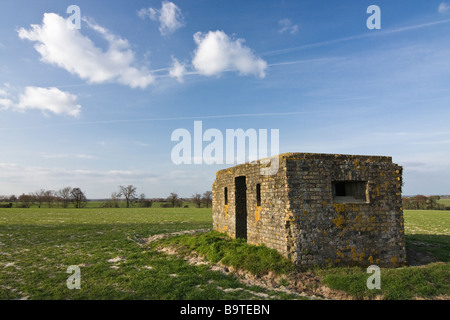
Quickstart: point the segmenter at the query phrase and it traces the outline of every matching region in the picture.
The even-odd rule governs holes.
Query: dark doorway
[[[246,176],[235,177],[235,213],[236,219],[235,217],[236,238],[240,238],[247,239],[247,212],[246,189]]]

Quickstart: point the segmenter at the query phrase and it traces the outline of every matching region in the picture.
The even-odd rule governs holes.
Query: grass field
[[[439,205],[440,204],[444,204],[446,207],[450,207],[450,199],[442,199],[438,200]]]
[[[194,266],[177,257],[158,252],[151,246],[142,245],[142,240],[154,235],[192,229],[210,228],[212,224],[211,209],[177,208],[155,208],[107,209],[94,208],[74,209],[38,208],[24,209],[0,209],[0,299],[185,299],[293,299],[299,297],[285,293],[243,284],[234,277],[211,269],[206,265]],[[323,278],[323,283],[331,288],[345,291],[359,299],[381,296],[387,299],[446,298],[450,297],[450,211],[405,211],[405,227],[408,250],[414,253],[418,265],[404,268],[382,270],[382,290],[372,291],[366,288],[367,273],[362,268],[317,268],[312,272]],[[195,244],[189,236],[182,236],[173,240],[209,255],[212,260],[222,259],[243,268],[257,268],[269,266],[276,257],[269,251],[265,252],[261,264],[252,263],[260,252],[239,243],[230,244],[213,238],[202,238]],[[66,271],[69,265],[79,265],[81,270],[81,290],[69,290],[65,284],[70,275]],[[247,265],[234,252],[240,252],[249,257]],[[280,268],[287,267],[282,263]]]
[[[234,278],[215,271],[211,271],[205,266],[191,266],[183,260],[162,254],[139,245],[138,240],[157,234],[193,229],[210,228],[212,223],[211,209],[163,208],[97,209],[18,209],[0,209],[0,299],[256,299],[260,293],[282,299],[293,298],[285,294],[272,293],[260,288],[244,286]],[[66,284],[67,278],[71,275],[66,272],[69,265],[80,265],[82,290],[69,290]]]

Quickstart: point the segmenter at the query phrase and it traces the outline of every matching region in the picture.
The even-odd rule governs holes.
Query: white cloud
[[[9,89],[10,87],[8,83],[4,83],[4,88],[0,88],[0,110],[4,110],[8,109],[13,105],[13,101],[10,99],[9,98]]]
[[[171,68],[169,71],[169,75],[172,77],[176,78],[179,82],[184,82],[183,77],[186,72],[185,65],[180,63],[177,59],[173,58],[172,57],[173,63]]]
[[[237,71],[242,75],[247,75],[252,74],[261,78],[265,78],[265,70],[268,64],[263,60],[255,56],[249,48],[243,45],[244,41],[243,39],[234,40],[222,31],[217,30],[216,32],[210,31],[206,34],[198,32],[194,35],[194,40],[197,45],[194,58],[192,62],[194,67],[200,74],[208,76],[217,75],[226,71]]]
[[[450,5],[445,2],[441,2],[438,8],[438,12],[440,13],[444,13],[450,10]]]
[[[297,33],[299,29],[298,25],[293,25],[290,19],[286,18],[281,20],[277,23],[281,26],[281,30],[280,28],[279,33],[284,34],[282,33],[288,32],[292,34],[293,34]]]
[[[161,9],[148,8],[144,8],[138,11],[138,16],[143,19],[147,17],[155,21],[159,21],[160,25],[159,29],[162,35],[168,35],[174,32],[178,29],[184,26],[184,18],[181,10],[178,6],[171,2],[163,1]]]
[[[12,105],[12,101],[10,99],[0,98],[0,110],[4,110],[9,109]]]
[[[30,109],[34,109],[41,110],[45,115],[47,111],[59,115],[66,114],[75,117],[79,117],[81,110],[81,106],[77,102],[77,96],[60,90],[54,87],[49,88],[33,87],[26,87],[24,93],[19,95],[18,102],[13,105],[13,108],[19,111],[24,111]]]
[[[100,34],[109,44],[108,50],[104,51],[93,43],[91,39],[83,35],[76,29],[68,29],[65,18],[53,13],[44,13],[42,25],[31,25],[31,29],[27,30],[22,27],[18,32],[19,38],[37,42],[35,48],[41,56],[42,61],[59,66],[71,73],[77,75],[82,79],[92,83],[115,82],[135,88],[144,88],[154,82],[154,76],[145,68],[137,68],[132,66],[134,62],[134,53],[130,48],[128,41],[112,34],[104,28],[84,19],[88,26]]]
[[[8,85],[10,84],[5,84],[4,88],[0,88],[0,110],[4,110],[9,109],[22,112],[31,109],[36,109],[41,111],[45,114],[50,112],[59,115],[65,114],[74,117],[79,117],[81,110],[81,106],[77,102],[77,96],[54,87],[45,88],[29,86],[24,89],[13,88]]]

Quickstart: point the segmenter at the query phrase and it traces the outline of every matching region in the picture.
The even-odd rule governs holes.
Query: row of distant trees
[[[146,198],[145,194],[142,193],[138,196],[137,188],[131,184],[127,186],[119,186],[119,190],[117,192],[113,192],[110,199],[104,203],[104,207],[119,207],[119,203],[123,200],[126,204],[127,209],[128,207],[136,205],[142,207],[151,207],[153,202],[154,201],[165,202],[161,207],[181,207],[186,200],[180,197],[177,193],[172,192],[167,198],[163,199],[158,199],[154,200]],[[212,191],[207,191],[202,194],[197,193],[193,194],[191,198],[187,200],[194,203],[198,209],[203,205],[208,209],[212,204]]]
[[[40,208],[45,203],[48,207],[52,207],[57,205],[66,208],[71,204],[76,208],[81,208],[86,206],[87,199],[83,191],[79,188],[66,187],[57,191],[42,189],[33,193],[23,194],[18,197],[14,195],[10,196],[0,196],[0,202],[9,202],[9,206],[11,207],[13,202],[14,203],[18,202],[20,207],[27,208],[31,207],[32,205],[36,205]]]
[[[431,196],[418,195],[410,197],[402,197],[402,205],[403,209],[410,210],[450,210],[450,207],[444,205],[446,204],[439,203],[440,197],[438,196]]]
[[[163,202],[163,207],[181,207],[187,201],[194,203],[197,208],[204,206],[208,209],[212,204],[212,191],[207,191],[202,194],[197,193],[193,194],[191,198],[187,199],[182,198],[176,193],[171,193],[167,198],[153,199],[148,199],[143,192],[138,196],[137,188],[132,185],[124,186],[120,185],[118,190],[112,193],[110,198],[103,203],[103,207],[112,208],[116,208],[120,207],[120,203],[124,203],[128,209],[133,206],[146,207],[151,207],[154,201]],[[86,206],[88,200],[84,192],[79,188],[66,187],[57,191],[42,189],[33,193],[23,194],[18,197],[14,195],[10,196],[0,196],[0,203],[8,203],[0,206],[7,207],[12,207],[12,203],[16,203],[18,207],[28,208],[36,204],[39,208],[44,204],[49,207],[59,206],[65,208],[72,206],[76,208],[82,208]]]

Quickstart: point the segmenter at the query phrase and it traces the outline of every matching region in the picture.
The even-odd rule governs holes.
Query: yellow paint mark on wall
[[[397,262],[398,264],[398,260],[396,256],[392,257],[394,258],[391,258],[392,263],[396,264]]]
[[[307,211],[305,209],[303,212],[303,215],[307,216],[305,215],[307,215]]]
[[[254,214],[255,218],[255,222],[254,224],[256,227],[257,222],[261,219],[261,214],[262,208],[261,206],[257,206]]]
[[[229,205],[224,205],[225,220],[226,219],[228,219],[228,215]]]

